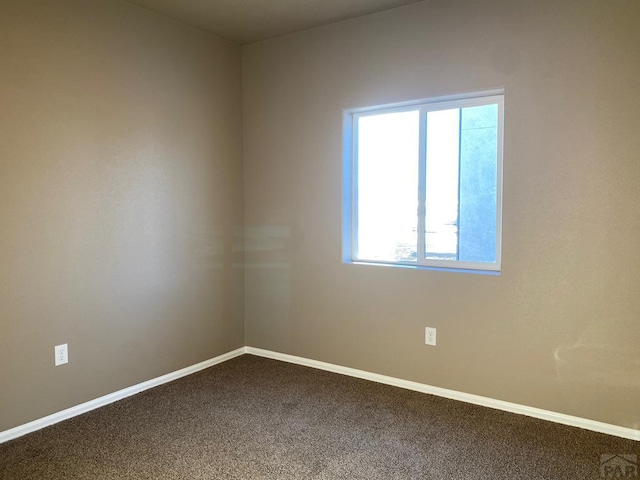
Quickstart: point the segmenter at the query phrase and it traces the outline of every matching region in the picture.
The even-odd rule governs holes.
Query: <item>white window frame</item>
[[[504,116],[504,89],[486,91],[371,107],[348,109],[343,112],[343,263],[350,263],[381,265],[440,270],[499,274],[501,270],[502,237],[503,168]],[[425,258],[425,248],[426,160],[426,118],[428,112],[457,108],[480,106],[497,103],[498,111],[497,140],[496,213],[496,250],[494,263],[436,259]],[[358,236],[358,205],[358,157],[357,141],[358,137],[358,119],[366,116],[400,112],[418,110],[420,114],[418,184],[418,240],[416,261],[388,261],[359,259],[357,254]]]

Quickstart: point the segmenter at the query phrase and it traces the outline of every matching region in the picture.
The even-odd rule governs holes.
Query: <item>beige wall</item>
[[[243,260],[232,253],[235,232],[242,226],[241,95],[240,47],[120,1],[64,0],[0,1],[0,431],[243,346]],[[69,342],[70,364],[54,368],[53,345]]]
[[[246,255],[245,318],[247,344],[457,390],[640,429],[640,143],[640,95],[640,3],[632,1],[548,0],[534,2],[441,0],[422,3],[244,47],[243,60]],[[341,109],[494,88],[505,87],[505,125],[503,270],[501,276],[423,271],[341,264]],[[438,327],[438,347],[424,346],[424,326]]]

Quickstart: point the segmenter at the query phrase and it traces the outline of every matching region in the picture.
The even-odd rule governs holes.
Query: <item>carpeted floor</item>
[[[257,357],[246,355],[10,442],[0,445],[0,480],[143,479],[336,479],[391,480],[396,479],[579,480],[600,479],[600,454],[639,454],[640,443],[326,372]]]

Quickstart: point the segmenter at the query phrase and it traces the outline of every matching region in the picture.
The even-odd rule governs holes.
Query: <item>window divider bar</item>
[[[496,182],[496,230],[495,234],[496,244],[496,264],[497,270],[501,270],[502,244],[502,225],[503,203],[504,147],[504,95],[496,100],[498,106],[497,147],[497,156],[498,166]]]
[[[418,215],[417,232],[417,264],[423,264],[426,258],[426,165],[426,160],[427,116],[427,109],[423,107],[419,113],[419,137],[418,194],[418,204],[417,211]]]

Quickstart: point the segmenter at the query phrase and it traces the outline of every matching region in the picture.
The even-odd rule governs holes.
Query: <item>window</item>
[[[344,230],[343,253],[344,261],[422,267],[447,268],[499,272],[501,251],[503,91],[494,91],[477,94],[380,107],[346,111],[344,127]]]

